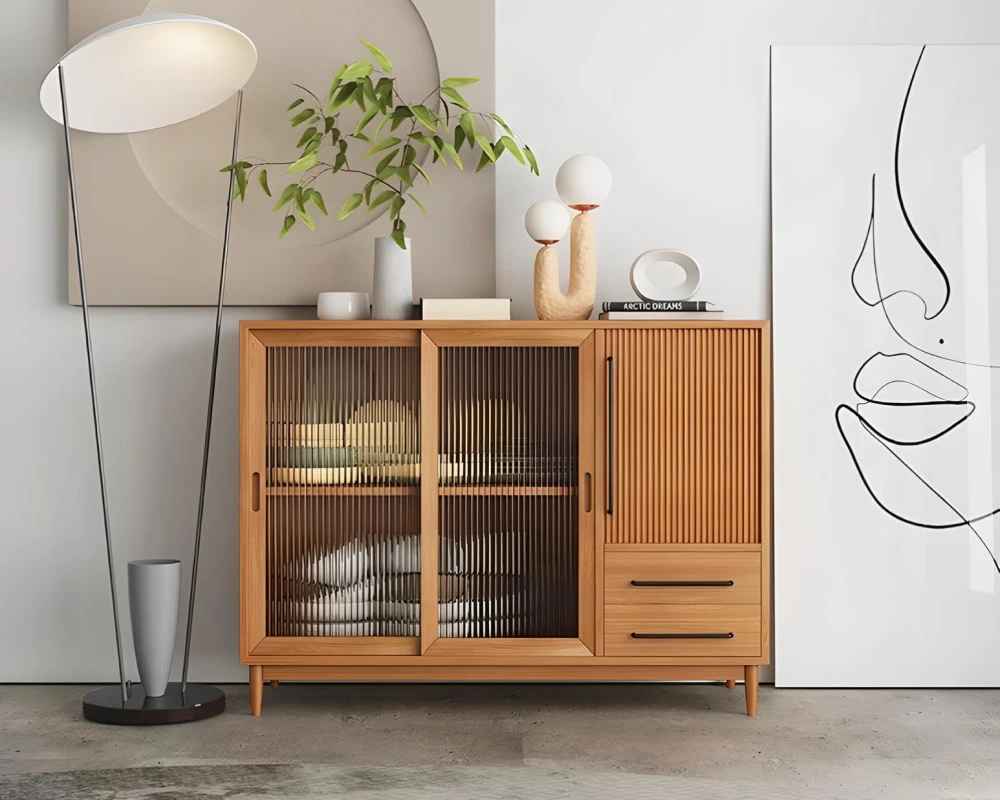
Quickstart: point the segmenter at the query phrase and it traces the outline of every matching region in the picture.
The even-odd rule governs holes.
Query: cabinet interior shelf
[[[420,494],[420,485],[397,486],[307,485],[309,486],[271,486],[266,488],[266,495],[271,496],[416,496]],[[576,496],[578,487],[572,486],[489,485],[464,485],[462,486],[438,486],[438,496]]]
[[[437,493],[441,496],[566,496],[576,495],[577,491],[576,486],[543,486],[521,485],[464,485],[460,486],[440,486]]]
[[[420,494],[420,489],[419,485],[397,486],[361,486],[339,485],[310,485],[306,486],[275,486],[267,487],[266,494],[270,496],[416,496]]]

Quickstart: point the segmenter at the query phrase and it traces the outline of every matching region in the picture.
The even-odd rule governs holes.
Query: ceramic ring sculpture
[[[677,250],[657,249],[645,252],[636,259],[631,268],[630,277],[631,286],[638,297],[647,302],[680,301],[691,299],[700,286],[701,270],[697,262],[688,254]],[[659,287],[653,275],[663,261],[674,264],[682,268],[686,275],[684,282],[678,286],[667,288]]]

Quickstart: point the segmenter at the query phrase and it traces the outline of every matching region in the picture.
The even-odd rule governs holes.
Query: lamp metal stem
[[[123,705],[129,700],[129,688],[125,678],[125,674],[112,542],[109,509],[103,451],[89,310],[87,298],[84,262],[82,248],[74,165],[68,116],[67,95],[63,65],[59,63],[58,73],[68,170],[69,186],[85,337],[96,444],[98,468],[105,534],[118,663]]]
[[[187,687],[191,644],[202,533],[215,394],[228,259],[236,172],[234,168],[230,174],[224,233],[214,341],[210,379],[198,507],[187,619],[181,689],[183,693]],[[234,129],[232,156],[231,163],[235,163],[238,157],[238,150],[243,94],[242,90],[237,93],[236,119]]]

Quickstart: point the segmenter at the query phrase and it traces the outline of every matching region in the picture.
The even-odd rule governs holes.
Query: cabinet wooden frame
[[[251,666],[251,680],[726,680],[748,679],[748,711],[755,711],[757,666],[769,663],[771,589],[771,330],[767,321],[577,322],[286,321],[242,321],[240,333],[240,486],[240,662]],[[420,485],[372,487],[362,493],[420,497],[420,636],[378,637],[267,636],[266,572],[267,504],[273,496],[347,496],[360,492],[353,486],[267,486],[266,370],[269,347],[412,347],[420,350]],[[438,486],[439,376],[441,349],[450,347],[569,347],[578,349],[579,454],[576,485],[565,490],[526,487],[525,494],[575,494],[579,573],[578,638],[553,639],[438,638],[439,498],[472,494],[504,494],[494,487]],[[722,402],[726,368],[742,387],[741,408],[715,425],[723,437],[737,431],[746,450],[742,470],[731,473],[746,483],[724,497],[738,498],[744,509],[740,524],[751,541],[732,541],[711,532],[711,512],[704,516],[702,541],[669,541],[632,534],[630,542],[611,538],[606,510],[613,482],[662,468],[655,443],[615,475],[610,475],[607,358],[624,335],[637,344],[626,353],[633,363],[661,371],[673,369],[669,356],[672,341],[688,342],[686,375],[628,375],[634,383],[627,418],[609,420],[619,439],[647,420],[654,438],[668,421],[658,410],[659,397],[670,396],[697,404],[702,419],[712,420],[712,403]],[[606,559],[618,552],[656,554],[653,558],[669,558],[669,553],[756,553],[760,560],[760,655],[719,656],[605,655]],[[651,508],[639,508],[640,498],[615,500],[634,504],[626,511],[649,530],[657,523]],[[696,481],[684,487],[700,504],[722,496],[709,484]],[[690,467],[711,472],[715,462],[698,451]],[[738,363],[719,366],[715,341]],[[664,478],[650,478],[646,484],[657,487]],[[259,691],[253,711],[259,713]]]

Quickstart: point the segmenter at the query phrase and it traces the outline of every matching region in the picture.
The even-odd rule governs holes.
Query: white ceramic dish
[[[317,318],[323,320],[364,320],[370,318],[370,301],[367,293],[357,292],[325,292],[319,294],[317,301]]]

